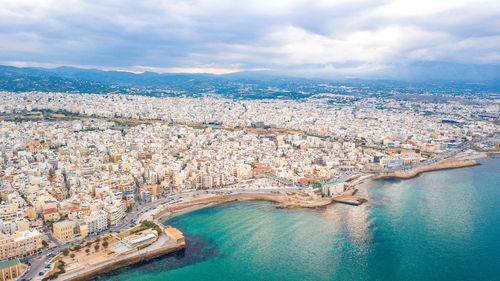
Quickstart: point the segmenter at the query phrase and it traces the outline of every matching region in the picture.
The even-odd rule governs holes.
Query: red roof
[[[51,209],[44,210],[44,215],[56,213],[58,213],[58,210],[55,208],[49,208]]]
[[[271,168],[269,167],[255,167],[257,168],[253,168],[252,171],[252,172],[256,172],[266,170],[271,170]]]

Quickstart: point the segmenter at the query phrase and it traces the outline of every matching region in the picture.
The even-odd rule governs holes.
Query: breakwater
[[[468,167],[478,165],[478,162],[474,160],[446,159],[430,165],[417,167],[409,170],[405,170],[390,172],[385,172],[381,173],[371,179],[381,179],[392,178],[409,179],[415,177],[422,173],[432,171],[460,168],[464,167]]]

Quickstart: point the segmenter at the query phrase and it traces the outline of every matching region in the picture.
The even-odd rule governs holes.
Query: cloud
[[[109,69],[145,70],[225,73],[242,70],[263,69],[297,72],[338,72],[355,73],[372,72],[391,66],[422,61],[438,61],[495,64],[500,63],[500,5],[491,0],[419,1],[402,0],[348,1],[318,0],[314,1],[296,0],[285,1],[271,0],[236,1],[224,0],[143,0],[66,1],[46,0],[5,0],[0,7],[0,61],[14,63],[87,66]]]

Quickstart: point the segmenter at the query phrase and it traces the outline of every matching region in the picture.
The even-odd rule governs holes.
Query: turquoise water
[[[482,160],[482,166],[428,173],[411,180],[387,180],[373,182],[361,188],[360,193],[370,201],[359,207],[336,204],[317,210],[294,209],[290,210],[277,209],[274,203],[256,201],[230,203],[200,210],[172,218],[165,222],[185,232],[188,245],[185,251],[140,265],[122,269],[100,278],[102,280],[500,280],[500,159]]]

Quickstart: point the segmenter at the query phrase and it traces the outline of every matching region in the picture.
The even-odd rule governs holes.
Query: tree
[[[74,248],[74,250],[78,252],[82,247],[81,245],[76,245]]]
[[[104,241],[102,244],[103,247],[106,248],[107,248],[109,244],[108,241]]]
[[[71,258],[74,258],[75,256],[74,252],[73,254],[72,252],[70,255]]]
[[[88,255],[90,251],[90,249],[88,248],[86,249],[85,250],[85,251],[87,254]]]
[[[42,240],[42,245],[43,247],[47,247],[48,245],[48,243],[44,240]]]
[[[98,251],[100,246],[101,245],[97,244],[94,246],[96,252],[97,251]]]
[[[69,252],[70,252],[69,249],[65,248],[65,250],[64,248],[62,252],[64,256],[68,256]]]

